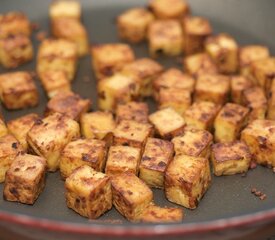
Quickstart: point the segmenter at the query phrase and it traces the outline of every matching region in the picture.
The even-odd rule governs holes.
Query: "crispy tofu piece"
[[[45,116],[48,116],[53,114],[57,112],[60,113],[65,114],[69,117],[75,120],[79,121],[81,115],[85,113],[90,109],[91,105],[91,100],[81,98],[79,95],[72,92],[66,92],[62,91],[57,94],[52,98],[51,98],[47,104],[45,112]]]
[[[4,136],[8,134],[8,130],[6,125],[4,121],[0,118],[0,137]]]
[[[184,118],[186,122],[187,126],[193,127],[199,129],[205,130],[212,131],[214,120],[219,111],[220,107],[221,106],[214,104],[216,103],[205,101],[202,101],[198,102],[194,102],[191,106],[191,107],[186,110],[184,114]]]
[[[164,174],[166,170],[168,165],[172,159],[174,154],[173,145],[171,142],[155,138],[148,138],[145,147],[141,161],[139,169],[140,170],[139,177],[148,185],[152,187],[159,188],[164,188]]]
[[[81,18],[81,7],[80,2],[72,0],[57,0],[59,1],[54,1],[50,4],[49,11],[49,16],[51,20],[53,20],[59,18],[70,18],[78,20],[82,19]]]
[[[195,101],[209,101],[222,105],[228,100],[230,89],[230,79],[228,76],[217,74],[203,74],[198,77],[197,82],[195,88]]]
[[[246,125],[248,121],[249,113],[249,109],[240,105],[232,103],[227,103],[220,111],[216,118],[214,123],[215,133],[215,141],[218,142],[228,142],[233,141],[238,139],[242,130]]]
[[[148,207],[147,207],[143,214],[141,218],[141,222],[148,223],[165,223],[180,222],[182,221],[184,216],[183,214],[183,210],[179,208],[161,207],[152,204]]]
[[[245,142],[249,148],[252,155],[252,159],[256,161],[259,164],[267,166],[271,166],[275,167],[275,121],[271,120],[264,120],[254,120],[242,131],[241,136],[241,140]]]
[[[109,77],[120,71],[125,65],[130,63],[134,61],[135,59],[135,55],[133,51],[129,45],[120,43],[114,43],[110,44],[104,44],[96,45],[92,46],[91,51],[92,63],[92,67],[97,78],[99,80],[103,78]]]
[[[7,109],[17,109],[33,107],[37,105],[39,100],[38,91],[30,73],[21,71],[21,72],[6,73],[0,75],[0,96],[1,100]]]
[[[175,154],[178,155],[182,154],[185,155],[197,157],[203,157],[207,159],[210,157],[210,148],[213,141],[213,137],[212,134],[205,130],[197,129],[190,127],[185,129],[185,130],[181,135],[176,137],[172,139],[172,142],[174,146]]]
[[[273,81],[271,85],[271,87],[267,96],[268,96],[268,100],[267,98],[268,104],[267,115],[267,119],[274,120],[275,120],[275,81]]]
[[[140,84],[140,95],[144,97],[148,97],[152,95],[153,91],[152,85],[154,81],[159,75],[163,70],[163,67],[155,61],[148,58],[143,58],[136,60],[133,62],[124,66],[121,73],[131,77],[136,78],[137,80]]]
[[[232,76],[231,79],[231,98],[234,103],[238,104],[242,104],[243,96],[243,91],[253,86],[253,82],[247,77],[242,75],[237,75],[239,76]]]
[[[149,108],[147,103],[143,102],[136,102],[132,101],[125,104],[118,104],[116,110],[116,122],[118,123],[122,121],[123,120],[131,120],[143,123],[148,123],[149,119],[148,118],[149,112]]]
[[[251,110],[249,116],[249,122],[250,122],[256,119],[265,119],[265,117],[267,109],[267,100],[264,93],[263,89],[259,87],[254,87],[244,90],[243,95],[243,104]]]
[[[142,148],[145,144],[147,138],[151,136],[153,132],[153,126],[148,123],[142,123],[131,120],[122,120],[116,127],[113,132],[114,134],[114,145],[130,146],[133,147]]]
[[[213,167],[214,173],[216,176],[227,175],[234,175],[234,174],[247,172],[249,168],[251,160],[251,155],[248,147],[244,142],[240,141],[232,141],[234,142],[218,143],[217,143],[212,146],[212,150],[211,159]]]
[[[71,90],[70,81],[67,76],[66,72],[62,71],[55,70],[51,71],[47,71],[40,73],[40,79],[44,89],[46,92],[49,98],[51,98],[53,97],[60,92],[70,92]]]
[[[117,25],[118,33],[120,38],[128,41],[131,43],[138,43],[146,39],[147,31],[149,24],[155,20],[154,16],[151,12],[144,8],[138,7],[127,10],[117,17]]]
[[[134,174],[130,173],[124,173],[113,176],[111,180],[113,197],[113,203],[115,207],[120,213],[122,215],[130,221],[133,222],[138,222],[142,216],[143,213],[153,200],[153,194],[150,188],[141,180]]]
[[[117,105],[122,103],[126,103],[134,100],[138,98],[140,89],[140,85],[136,80],[136,79],[129,76],[125,76],[119,73],[118,73],[110,77],[106,78],[105,78],[99,81],[97,86],[98,96],[98,105],[99,109],[104,110],[111,111],[115,111]]]
[[[39,116],[38,115],[34,113],[30,113],[21,117],[11,120],[7,123],[8,131],[18,140],[25,151],[29,150],[28,149],[28,144],[26,139],[27,135],[28,132],[39,118]]]
[[[184,155],[176,155],[169,165],[165,173],[165,194],[168,200],[174,203],[176,203],[190,209],[194,209],[197,207],[200,200],[203,196],[209,187],[211,180],[210,169],[208,159],[204,158]]]
[[[141,153],[140,149],[138,148],[131,147],[127,146],[111,146],[108,153],[108,156],[106,164],[105,172],[108,176],[112,176],[123,173],[131,173],[137,175],[138,173],[138,169],[140,161]]]
[[[190,16],[183,18],[182,24],[183,26],[184,43],[183,50],[186,55],[196,54],[194,53],[202,52],[204,48],[204,43],[206,38],[212,34],[212,28],[208,20],[204,18],[195,16]]]
[[[4,182],[5,180],[5,176],[6,172],[9,168],[11,164],[16,156],[18,154],[23,151],[23,149],[19,142],[16,139],[16,138],[9,134],[6,135],[1,137],[0,138],[0,183]]]
[[[159,135],[163,138],[168,140],[176,136],[181,134],[184,130],[185,124],[184,118],[173,109],[171,108],[166,108],[157,111],[149,115],[149,120],[154,126],[156,130],[158,135]]]
[[[5,182],[3,194],[5,200],[9,201],[18,202],[26,204],[33,204],[39,196],[43,190],[45,186],[46,164],[46,160],[42,157],[26,154],[20,154],[15,158],[7,172]]]
[[[95,219],[104,214],[104,213],[112,208],[112,193],[110,179],[108,176],[100,172],[97,172],[90,167],[85,165],[76,169],[66,180],[65,184],[66,192],[66,198],[67,206],[82,216],[92,219]]]
[[[28,144],[34,153],[45,158],[47,161],[47,165],[48,171],[55,172],[59,167],[59,162],[61,153],[65,146],[71,141],[80,137],[80,131],[78,123],[72,119],[65,115],[58,113],[54,113],[54,114],[42,119],[42,120],[37,121],[27,134],[27,140]]]
[[[114,130],[116,125],[113,116],[110,112],[97,111],[95,112],[85,113],[81,116],[80,121],[82,135],[87,138],[103,139]]]
[[[183,39],[181,26],[179,22],[175,20],[156,20],[150,24],[148,30],[149,52],[151,57],[157,57],[161,55],[174,56],[180,55],[182,52]]]
[[[78,139],[67,144],[61,153],[60,160],[60,169],[61,175],[64,179],[70,176],[74,170],[81,166],[86,165],[92,167],[95,171],[102,172],[105,166],[106,158],[107,147],[105,142],[100,140],[94,139]]]
[[[64,71],[67,77],[70,81],[74,78],[76,70],[78,54],[77,56],[77,48],[76,44],[68,40],[62,39],[46,39],[40,44],[37,57],[37,71],[40,78],[41,74],[48,71]]]

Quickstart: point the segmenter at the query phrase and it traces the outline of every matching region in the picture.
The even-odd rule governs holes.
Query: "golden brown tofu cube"
[[[148,138],[145,147],[141,161],[139,169],[140,170],[139,177],[148,185],[152,187],[159,188],[164,188],[164,173],[166,170],[168,165],[172,159],[174,154],[173,145],[171,142],[155,138]]]
[[[184,118],[173,109],[171,108],[165,108],[153,113],[149,116],[149,121],[152,123],[156,130],[158,135],[165,139],[170,139],[176,136],[181,134],[184,130],[185,124]]]
[[[186,110],[184,116],[185,121],[188,126],[204,130],[212,131],[214,120],[220,108],[220,106],[215,104],[215,103],[204,101],[200,101],[202,102],[194,102],[191,106],[191,107]]]
[[[122,215],[130,221],[135,222],[139,221],[143,213],[153,200],[153,194],[149,187],[141,180],[134,174],[130,173],[124,173],[113,176],[111,180],[113,197],[113,203],[115,207],[120,213]]]
[[[159,75],[163,70],[163,67],[155,61],[148,58],[144,58],[136,60],[135,61],[131,63],[124,66],[121,73],[131,77],[136,78],[140,85],[140,95],[144,97],[146,97],[151,96],[153,92],[152,85],[154,81]]]
[[[106,164],[105,173],[110,176],[127,172],[127,173],[131,173],[137,175],[138,173],[138,168],[140,161],[140,150],[141,149],[132,147],[126,146],[111,146],[108,153],[108,156]]]
[[[212,28],[208,20],[204,18],[200,17],[193,16],[189,16],[184,18],[183,19],[183,31],[184,39],[183,50],[186,55],[190,55],[195,53],[202,52],[204,48],[204,44],[205,40],[208,36],[212,34]]]
[[[55,97],[51,98],[47,104],[45,112],[45,116],[48,116],[56,112],[64,114],[73,119],[79,121],[81,115],[85,113],[90,109],[91,105],[91,101],[88,99],[84,99],[82,98],[77,94],[70,92],[66,92],[62,91],[54,96]]]
[[[242,130],[246,125],[248,121],[249,111],[249,109],[240,105],[231,103],[227,103],[220,111],[216,118],[214,123],[215,133],[215,141],[218,142],[228,142],[233,141],[238,139]]]
[[[92,112],[83,114],[80,119],[81,129],[82,135],[87,138],[90,138],[103,139],[114,130],[116,125],[113,116],[111,112],[95,111],[97,112]]]
[[[71,90],[70,82],[67,76],[66,72],[62,71],[55,70],[53,71],[46,71],[41,73],[40,75],[40,79],[44,89],[46,92],[49,98],[50,98],[54,97],[57,93],[62,92],[70,92]]]
[[[23,151],[23,149],[19,142],[16,139],[16,138],[9,134],[1,137],[0,138],[0,183],[4,182],[5,178],[6,171],[8,170],[10,166],[17,154]]]
[[[166,171],[165,176],[165,194],[168,200],[183,206],[187,208],[194,209],[197,207],[200,200],[203,196],[209,187],[211,180],[210,169],[208,159],[204,158],[184,155],[176,155],[169,165]]]
[[[104,141],[93,139],[78,139],[67,144],[61,153],[60,160],[60,170],[62,178],[66,178],[71,175],[74,170],[81,166],[86,165],[90,166],[96,171],[102,172],[105,166],[106,156],[106,144]]]
[[[122,120],[116,127],[113,132],[114,134],[114,145],[120,145],[141,148],[143,147],[148,137],[152,136],[153,129],[152,125],[151,125],[147,123],[142,123],[131,120]]]
[[[127,64],[134,61],[135,60],[135,56],[133,51],[129,45],[120,43],[115,43],[111,44],[104,44],[96,45],[92,46],[91,51],[92,63],[92,67],[97,78],[99,80],[103,78],[112,76],[114,73],[118,72]]]
[[[27,140],[28,144],[34,153],[45,158],[47,161],[47,165],[48,171],[55,172],[59,167],[59,163],[61,152],[68,143],[73,140],[80,136],[80,132],[78,123],[72,119],[65,115],[58,113],[54,113],[54,114],[42,119],[42,120],[37,121],[27,134]]]
[[[150,223],[164,223],[181,222],[183,219],[183,210],[179,208],[175,208],[161,207],[151,204],[150,206],[146,208],[146,209],[142,215],[141,220],[141,222]]]
[[[7,172],[5,182],[3,194],[4,194],[4,199],[8,201],[14,201],[26,204],[33,204],[39,196],[43,190],[45,185],[46,165],[46,160],[42,157],[26,154],[20,154],[15,158]]]
[[[182,154],[185,155],[197,157],[203,157],[208,159],[210,155],[210,148],[213,141],[213,137],[212,134],[205,130],[197,129],[193,128],[189,127],[191,128],[186,128],[184,132],[179,136],[176,137],[171,140],[174,145],[175,154],[178,155]]]
[[[157,57],[161,55],[174,56],[180,55],[182,52],[183,39],[181,26],[179,22],[175,20],[156,20],[149,25],[148,32],[149,50],[150,56],[155,57]]]
[[[63,39],[45,39],[40,45],[38,50],[37,61],[37,71],[40,77],[43,72],[52,71],[64,71],[67,77],[70,81],[74,78],[76,70],[77,60],[78,56],[77,55],[77,46],[73,42]]]
[[[23,116],[16,119],[10,120],[7,124],[8,129],[11,134],[18,140],[23,148],[27,151],[28,149],[28,144],[26,139],[27,135],[28,132],[39,118],[39,117],[37,114],[33,113]]]
[[[244,142],[240,141],[235,141],[233,142],[221,143],[217,143],[212,146],[212,150],[211,159],[213,167],[214,173],[216,176],[227,175],[234,175],[234,174],[247,172],[249,168],[251,160],[251,155],[248,147]]]
[[[4,121],[0,118],[0,137],[4,136],[8,134],[8,130],[6,125]]]
[[[53,1],[50,6],[49,9],[49,15],[51,20],[53,20],[59,18],[65,18],[63,17],[79,20],[81,19],[81,7],[79,2],[78,1],[70,0],[60,0],[56,1]]]
[[[148,118],[149,112],[149,108],[146,102],[129,102],[125,104],[118,104],[116,110],[116,122],[118,123],[122,121],[123,120],[131,120],[143,123],[148,123],[149,119]]]
[[[67,206],[82,216],[92,219],[96,219],[107,211],[112,208],[112,192],[111,187],[110,178],[101,172],[97,172],[90,167],[85,165],[76,169],[66,180],[65,184],[66,192],[66,198]]]
[[[139,8],[133,8],[126,11],[119,15],[117,19],[117,26],[119,37],[132,43],[138,43],[146,39],[147,31],[149,24],[154,21],[154,15],[149,11],[143,8],[137,7]]]
[[[39,100],[38,92],[34,82],[30,73],[26,72],[15,72],[11,73],[0,74],[0,96],[1,100],[7,109],[17,109],[33,107],[37,105]]]
[[[230,89],[230,79],[228,76],[216,74],[203,74],[198,77],[197,82],[195,88],[195,101],[209,101],[222,105],[228,100]]]
[[[243,130],[241,136],[241,140],[247,144],[252,155],[252,159],[256,161],[259,164],[275,167],[275,121],[271,120],[254,120]]]
[[[274,120],[275,120],[275,81],[273,81],[271,85],[271,87],[267,96],[268,97],[267,102],[268,100],[267,118],[267,119]]]
[[[99,109],[104,110],[111,111],[115,111],[117,105],[122,103],[126,103],[134,100],[138,98],[139,94],[140,86],[134,78],[117,73],[111,77],[105,78],[99,81],[97,86],[98,96],[98,105]]]
[[[253,86],[253,82],[247,77],[240,75],[238,76],[232,76],[231,79],[231,98],[233,102],[238,104],[242,104],[243,96],[243,91]]]

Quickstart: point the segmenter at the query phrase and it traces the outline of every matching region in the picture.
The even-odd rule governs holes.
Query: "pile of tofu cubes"
[[[117,17],[117,29],[119,38],[132,44],[147,41],[151,58],[136,58],[131,46],[125,43],[112,43],[92,45],[89,50],[88,34],[81,20],[81,5],[76,1],[57,0],[50,5],[49,14],[52,38],[44,39],[38,48],[36,73],[49,99],[43,117],[31,113],[9,121],[0,120],[0,182],[4,182],[4,199],[33,205],[45,186],[46,172],[59,171],[65,183],[67,206],[83,216],[92,219],[98,218],[114,206],[130,222],[177,222],[183,220],[183,208],[161,207],[154,203],[152,188],[163,189],[168,200],[186,208],[195,209],[211,184],[211,171],[217,176],[238,174],[247,172],[252,161],[268,167],[275,167],[275,58],[271,56],[267,47],[259,45],[239,46],[233,37],[225,33],[213,35],[210,22],[205,18],[192,15],[189,5],[184,0],[150,0],[149,6],[129,9]],[[0,16],[0,63],[7,68],[14,68],[33,59],[30,21],[23,13],[11,12]],[[14,110],[36,106],[40,100],[32,73],[20,71],[0,74],[0,97],[5,109]],[[92,61],[91,67],[95,75],[98,95],[98,110],[90,112],[91,100],[83,98],[70,89],[77,69],[77,59],[90,53]],[[157,62],[158,58],[164,56],[174,57],[183,55],[183,69],[173,68],[166,69]],[[146,100],[153,97],[159,109],[150,113]]]

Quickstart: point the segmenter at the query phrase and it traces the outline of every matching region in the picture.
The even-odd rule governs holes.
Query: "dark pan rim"
[[[263,224],[275,219],[275,208],[268,210],[234,217],[215,220],[198,223],[194,223],[163,225],[150,225],[146,226],[142,225],[126,225],[116,225],[90,224],[92,225],[73,223],[56,221],[47,219],[37,218],[25,215],[11,213],[0,211],[0,220],[6,222],[48,231],[65,233],[84,234],[89,234],[103,236],[116,236],[120,237],[125,236],[151,236],[178,235],[199,234],[214,231],[224,230],[239,227],[246,227],[252,224]]]

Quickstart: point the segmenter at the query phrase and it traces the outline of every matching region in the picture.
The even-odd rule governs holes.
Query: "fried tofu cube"
[[[126,75],[137,79],[137,80],[140,84],[140,95],[144,97],[146,97],[151,96],[153,92],[152,85],[154,81],[159,75],[163,70],[163,67],[155,61],[148,58],[143,58],[141,59],[135,60],[135,61],[131,63],[124,66],[122,70],[122,73]]]
[[[27,140],[28,144],[34,153],[45,158],[47,161],[47,165],[48,171],[55,172],[59,167],[60,155],[65,146],[71,141],[80,137],[80,131],[78,123],[72,119],[65,115],[58,113],[54,113],[54,114],[42,119],[42,120],[36,122],[30,130],[27,135]]]
[[[147,123],[142,123],[131,120],[122,120],[116,127],[113,132],[114,134],[114,145],[130,146],[133,147],[142,148],[145,144],[147,138],[151,136],[153,132],[153,126]]]
[[[209,101],[222,105],[228,100],[230,89],[230,79],[228,76],[216,74],[203,74],[198,77],[197,82],[195,88],[195,101]]]
[[[5,176],[6,172],[9,168],[14,159],[17,155],[18,154],[23,151],[23,149],[19,142],[16,139],[16,138],[9,134],[6,135],[1,137],[0,138],[0,183],[4,182],[5,180]]]
[[[0,74],[0,96],[1,100],[7,109],[17,109],[33,107],[37,105],[39,100],[38,91],[32,78],[31,74],[27,72],[15,72],[11,73]]]
[[[140,170],[139,177],[148,185],[152,187],[159,188],[164,188],[164,173],[166,170],[168,165],[172,159],[174,154],[173,145],[171,142],[155,138],[148,138],[145,147],[141,161],[139,169]]]
[[[214,104],[216,103],[205,101],[202,101],[198,102],[194,102],[191,106],[191,107],[186,110],[184,114],[184,118],[186,122],[187,126],[193,127],[199,129],[205,130],[212,131],[214,121],[219,111],[220,107],[221,106]]]
[[[71,90],[70,82],[67,76],[66,72],[62,71],[54,70],[52,71],[46,71],[41,73],[40,75],[40,79],[44,89],[46,92],[49,98],[51,98],[53,97],[60,92],[70,92]]]
[[[130,173],[124,173],[113,176],[111,180],[113,197],[113,203],[115,207],[120,213],[122,215],[130,221],[135,222],[139,221],[143,213],[153,200],[153,194],[150,188],[140,179],[134,174]]]
[[[242,130],[246,125],[248,121],[249,113],[249,108],[244,107],[240,105],[232,103],[227,103],[220,111],[217,116],[214,123],[215,133],[215,141],[218,142],[229,142],[234,141],[238,139]]]
[[[21,117],[11,120],[7,123],[8,130],[20,143],[24,150],[28,151],[28,144],[26,139],[28,131],[29,131],[39,118],[39,116],[38,115],[34,113],[30,113]]]
[[[104,44],[96,45],[92,46],[91,51],[92,63],[92,67],[97,78],[99,80],[103,78],[109,77],[120,71],[125,65],[130,63],[134,61],[135,59],[135,55],[133,51],[129,45],[120,43],[115,43],[111,44]]]
[[[97,111],[95,112],[85,113],[81,116],[80,121],[82,135],[87,138],[103,139],[114,130],[116,125],[113,116],[110,112]]]
[[[253,82],[247,77],[240,75],[238,76],[232,76],[231,79],[231,98],[234,103],[238,104],[242,104],[243,96],[243,91],[253,86]]]
[[[180,55],[182,52],[183,39],[182,34],[182,30],[181,26],[179,22],[175,20],[156,20],[150,24],[148,30],[149,52],[151,57],[157,57],[161,55],[174,56]]]
[[[204,43],[206,38],[212,34],[212,28],[208,20],[204,18],[195,16],[189,16],[184,18],[182,23],[183,27],[184,43],[183,50],[186,55],[196,54],[194,53],[202,52],[204,48]]]
[[[52,71],[64,71],[67,77],[70,81],[74,78],[76,70],[77,60],[78,56],[77,55],[77,46],[72,42],[68,40],[62,39],[46,39],[40,44],[37,57],[37,70],[39,77],[43,72]]]
[[[3,194],[5,200],[9,201],[18,202],[26,204],[33,204],[39,196],[43,190],[45,186],[46,164],[46,160],[42,157],[26,154],[20,154],[15,158],[7,172],[5,182]]]
[[[60,169],[61,175],[64,179],[70,176],[75,169],[84,165],[87,165],[93,168],[95,171],[102,172],[105,166],[106,158],[106,152],[107,150],[105,142],[100,140],[94,139],[78,139],[67,144],[61,153],[60,160]]]
[[[116,110],[116,122],[118,123],[122,121],[123,120],[131,120],[143,123],[148,123],[149,119],[148,118],[149,112],[149,108],[147,103],[143,102],[136,102],[132,101],[124,104],[118,104]]]
[[[152,204],[148,207],[147,207],[142,216],[141,221],[141,222],[148,223],[164,223],[181,222],[183,219],[183,210],[179,208],[176,208],[160,207],[153,204]]]
[[[244,142],[240,141],[232,141],[234,142],[218,143],[214,144],[212,147],[211,161],[213,166],[214,173],[216,176],[227,175],[233,175],[235,174],[247,172],[249,168],[251,160],[251,155],[248,147]]]
[[[236,73],[238,69],[239,65],[238,56],[239,51],[238,45],[234,38],[233,39],[230,35],[223,33],[222,33],[215,36],[208,37],[205,43],[205,47],[206,51],[211,57],[217,66],[220,73],[230,74],[231,73]]]
[[[133,8],[126,11],[119,15],[117,19],[117,26],[119,37],[132,43],[138,43],[146,39],[147,31],[149,24],[154,21],[154,15],[149,11],[143,8],[137,7],[139,8]]]
[[[149,121],[152,123],[156,130],[158,135],[165,139],[169,140],[170,139],[176,136],[181,134],[184,130],[185,124],[184,118],[173,109],[171,108],[166,108],[157,111],[149,115]]]
[[[52,114],[57,112],[60,113],[65,114],[69,117],[75,120],[79,121],[81,115],[85,113],[90,109],[91,105],[91,101],[88,99],[84,99],[79,96],[80,95],[70,92],[66,92],[62,91],[54,96],[54,97],[50,99],[46,106],[45,115],[46,116],[48,116]]]
[[[67,206],[82,216],[91,219],[95,219],[104,214],[104,213],[112,208],[112,194],[110,178],[106,175],[100,172],[97,172],[90,167],[85,165],[76,169],[66,180],[65,184],[66,192],[66,198]]]
[[[185,129],[185,130],[181,135],[176,137],[171,140],[174,145],[175,154],[178,155],[182,154],[185,155],[197,157],[203,157],[207,159],[210,157],[210,148],[213,141],[213,137],[212,134],[205,130],[197,129],[189,127]]]
[[[124,172],[131,173],[137,175],[138,173],[138,167],[140,162],[140,158],[141,152],[139,148],[137,148],[126,146],[111,146],[108,153],[108,156],[106,164],[105,172],[108,176],[112,176],[117,174],[126,173]]]
[[[51,20],[53,20],[59,18],[65,18],[63,17],[79,20],[81,19],[81,7],[80,2],[72,0],[69,1],[65,0],[59,0],[57,1],[53,1],[50,6],[49,9],[49,15]]]
[[[6,125],[4,121],[0,118],[0,137],[4,136],[8,134],[8,130]]]
[[[275,143],[275,121],[271,120],[264,120],[255,120],[250,123],[242,132],[241,136],[241,140],[245,142],[249,148],[250,152],[252,155],[252,159],[254,160],[259,164],[267,166],[271,166],[275,167],[275,147],[274,149]]]
[[[267,96],[268,96],[268,104],[267,115],[267,119],[274,120],[275,120],[275,81],[273,81],[271,87]]]
[[[200,200],[203,196],[209,187],[211,181],[210,168],[208,159],[199,157],[195,157],[186,155],[176,155],[169,165],[165,173],[165,194],[167,199],[172,202],[183,206],[190,209],[194,209],[197,207]]]
[[[140,86],[134,78],[117,73],[111,77],[105,78],[99,81],[97,86],[98,96],[98,105],[99,109],[104,110],[111,111],[115,111],[117,105],[122,103],[126,103],[134,100],[138,98],[139,94]]]
[[[32,60],[33,58],[33,47],[31,41],[27,36],[20,34],[16,35],[12,35],[5,38],[1,38],[0,41],[0,61],[2,65],[6,68],[15,68],[23,64]]]

